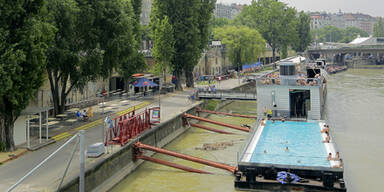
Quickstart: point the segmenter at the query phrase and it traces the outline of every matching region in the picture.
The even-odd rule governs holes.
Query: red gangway
[[[138,159],[142,159],[151,161],[152,162],[184,170],[189,172],[202,173],[209,173],[207,172],[179,165],[162,160],[157,159],[148,157],[142,155],[142,151],[139,149],[144,149],[163,154],[168,155],[179,158],[197,163],[203,164],[209,166],[221,169],[226,170],[234,174],[236,174],[238,170],[238,168],[236,167],[208,160],[203,159],[196,157],[175,152],[159,148],[144,144],[140,142],[136,142],[134,145],[134,153],[135,153],[134,157]]]
[[[205,118],[200,117],[185,113],[183,116],[184,118],[188,118],[195,119],[200,121],[204,121],[210,123],[222,126],[230,128],[235,129],[246,132],[250,132],[250,129],[245,127],[238,126],[225,123],[212,120]]]
[[[197,107],[196,106],[195,111],[199,113],[200,112],[208,113],[213,114],[218,114],[222,115],[231,116],[245,118],[252,118],[257,119],[257,116],[247,115],[236,114],[221,112],[212,111],[208,110],[204,110],[199,107]]]
[[[106,146],[112,144],[119,144],[122,146],[126,144],[130,139],[134,138],[146,130],[150,128],[152,124],[150,115],[153,110],[158,108],[158,107],[147,109],[137,114],[135,110],[128,113],[122,115],[112,120],[114,122],[113,127],[109,127],[106,133],[105,144]]]

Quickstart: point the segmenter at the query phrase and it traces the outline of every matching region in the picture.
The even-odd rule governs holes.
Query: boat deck
[[[313,187],[324,187],[324,186],[337,188],[344,189],[337,186],[339,182],[343,183],[343,168],[336,168],[340,161],[327,160],[328,153],[333,153],[333,158],[337,151],[331,139],[329,143],[323,143],[327,135],[320,132],[325,123],[321,121],[281,121],[264,120],[253,133],[249,140],[248,144],[245,149],[238,162],[239,170],[246,177],[245,184],[239,177],[235,183],[240,189],[242,186],[255,186],[251,183],[266,183],[260,186],[280,184],[276,180],[276,173],[280,171],[285,171],[299,175],[297,176],[312,182],[306,183],[297,183],[294,185],[304,186],[313,185]],[[323,184],[318,185],[315,181]]]

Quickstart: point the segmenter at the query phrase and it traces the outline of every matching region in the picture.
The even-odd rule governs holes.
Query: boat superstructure
[[[240,189],[260,189],[277,191],[286,190],[333,191],[346,191],[343,175],[344,169],[334,142],[329,133],[329,127],[323,119],[323,111],[327,93],[326,74],[322,65],[314,65],[302,64],[301,61],[288,60],[280,63],[280,69],[257,79],[258,122],[255,126],[238,159],[238,167],[239,171],[235,181],[235,188]]]

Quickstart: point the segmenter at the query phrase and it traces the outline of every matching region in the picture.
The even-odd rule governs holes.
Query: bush
[[[214,111],[219,103],[219,101],[217,100],[209,100],[207,105],[206,108],[208,110]]]

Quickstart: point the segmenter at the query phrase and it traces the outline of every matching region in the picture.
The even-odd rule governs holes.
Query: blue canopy
[[[148,87],[146,86],[155,87],[159,85],[151,81],[144,77],[137,79],[131,84],[135,87]]]
[[[253,69],[259,66],[261,66],[261,62],[258,62],[253,64],[243,65],[242,68],[243,70],[248,69]]]

